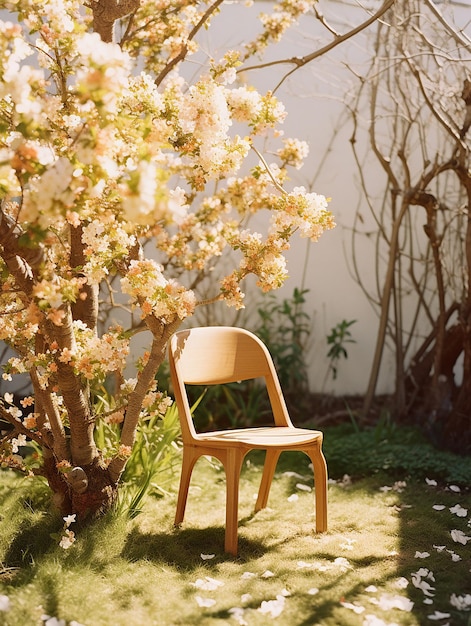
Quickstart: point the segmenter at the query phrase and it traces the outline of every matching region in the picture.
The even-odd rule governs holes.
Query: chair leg
[[[266,507],[272,481],[276,467],[281,451],[275,450],[267,449],[265,459],[262,477],[259,489],[257,500],[255,506],[255,512],[256,512]]]
[[[312,462],[314,470],[315,497],[316,509],[316,533],[325,532],[327,529],[327,467],[324,455],[319,444],[317,448],[312,448],[308,451],[308,455]]]
[[[227,449],[227,455],[225,459],[224,466],[226,477],[226,517],[225,540],[225,551],[237,557],[238,537],[238,512],[239,490],[240,474],[243,461],[246,451],[241,449]]]
[[[195,464],[200,455],[201,454],[195,454],[194,451],[184,447],[180,482],[174,525],[177,526],[183,522],[185,511],[188,493],[192,472]]]

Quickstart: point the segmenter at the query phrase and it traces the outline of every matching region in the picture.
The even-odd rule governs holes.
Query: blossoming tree
[[[156,387],[156,372],[164,359],[168,338],[198,306],[222,300],[231,306],[243,307],[242,281],[252,273],[264,292],[281,286],[286,276],[284,253],[295,230],[314,241],[334,225],[325,197],[287,186],[287,168],[300,166],[307,149],[303,141],[284,138],[276,129],[286,115],[283,106],[272,93],[262,93],[237,81],[237,71],[252,54],[278,38],[310,5],[302,0],[283,0],[270,15],[262,15],[262,35],[239,51],[229,51],[219,60],[210,59],[191,84],[185,79],[181,62],[198,52],[197,35],[219,9],[222,0],[207,3],[188,0],[89,0],[4,0],[0,29],[0,188],[2,200],[0,215],[0,338],[15,354],[4,365],[4,379],[28,373],[33,391],[16,406],[8,393],[1,401],[0,418],[12,425],[0,441],[2,465],[29,472],[17,450],[30,439],[42,450],[41,465],[34,470],[46,477],[62,515],[92,516],[111,507],[141,418],[164,413],[169,402]],[[136,378],[126,380],[124,371],[131,357],[129,342],[137,327],[108,323],[113,305],[122,308],[126,303],[139,312],[139,326],[151,331],[151,348],[137,355]],[[197,291],[201,278],[228,249],[238,263],[212,284],[213,292],[203,298]],[[99,419],[120,422],[119,437],[112,453],[105,458],[93,435]],[[245,215],[262,211],[271,215],[263,235],[246,229]],[[270,134],[278,143],[275,163],[268,165],[259,148]],[[108,406],[95,402],[97,388],[113,378],[112,398]],[[256,154],[251,168],[244,164]]]

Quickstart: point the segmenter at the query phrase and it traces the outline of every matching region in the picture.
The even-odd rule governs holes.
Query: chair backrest
[[[276,426],[291,426],[291,424],[272,359],[266,347],[260,339],[247,330],[235,327],[214,326],[180,331],[174,334],[169,343],[169,359],[172,382],[182,425],[183,438],[192,437],[196,434],[186,393],[185,384],[200,385],[208,385],[221,384],[264,377],[273,413]]]

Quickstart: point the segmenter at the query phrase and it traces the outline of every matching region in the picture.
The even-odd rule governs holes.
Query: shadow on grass
[[[3,565],[6,568],[23,568],[26,575],[28,571],[27,566],[33,564],[56,548],[51,539],[51,534],[57,532],[58,526],[57,518],[50,516],[46,516],[36,521],[24,520],[15,535],[5,554]]]
[[[266,547],[260,542],[248,540],[239,536],[239,556],[235,557],[222,551],[224,545],[225,529],[221,527],[209,527],[202,529],[176,529],[172,532],[143,533],[138,528],[134,528],[128,535],[121,556],[132,562],[142,560],[168,564],[188,573],[202,565],[202,555],[216,554],[218,558],[205,560],[207,566],[219,564],[223,561],[245,560],[244,555],[249,559],[257,558],[267,552]]]

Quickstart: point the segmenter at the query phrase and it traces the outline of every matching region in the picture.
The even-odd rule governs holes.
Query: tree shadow
[[[21,572],[21,577],[25,577],[29,580],[34,574],[33,569],[29,567],[56,548],[51,539],[51,535],[58,531],[58,517],[46,514],[36,521],[24,519],[6,551],[2,565],[6,569],[14,569],[19,568]]]

